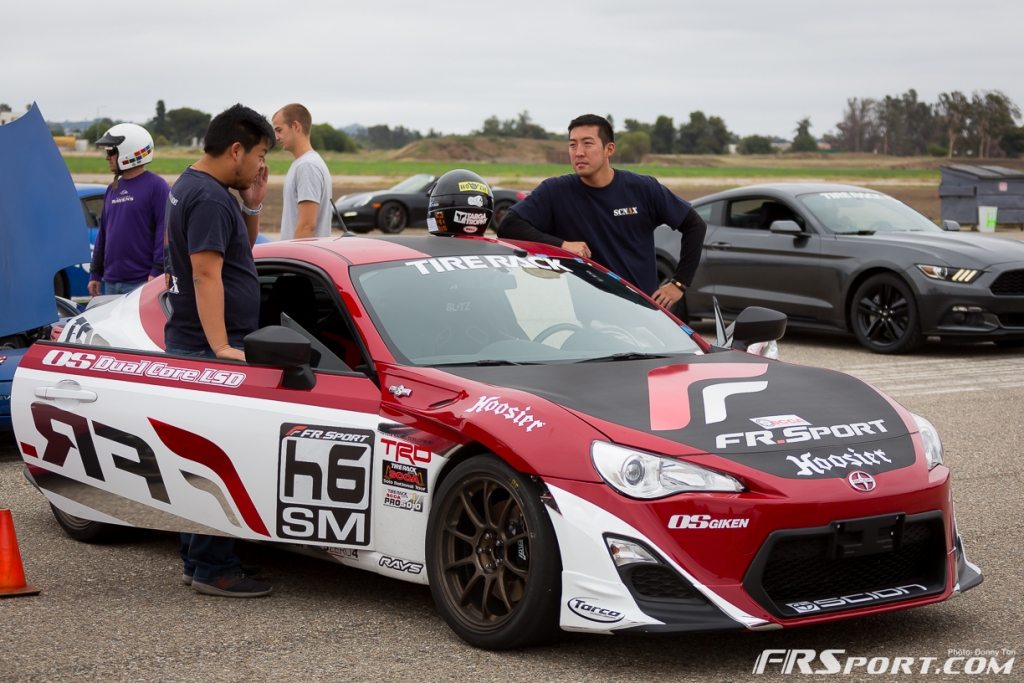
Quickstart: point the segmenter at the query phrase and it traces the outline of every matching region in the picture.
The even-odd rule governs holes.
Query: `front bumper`
[[[992,267],[970,284],[961,284],[934,280],[926,277],[915,267],[904,273],[911,280],[918,294],[918,306],[922,332],[926,335],[967,340],[1000,339],[1024,339],[1024,263],[1010,263]]]
[[[370,204],[358,207],[338,208],[338,211],[347,228],[372,228],[376,227],[376,216],[377,210]]]

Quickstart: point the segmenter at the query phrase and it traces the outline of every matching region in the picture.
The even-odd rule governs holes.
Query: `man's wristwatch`
[[[680,281],[675,279],[671,279],[668,283],[678,288],[681,292],[685,292],[687,286]]]
[[[263,209],[263,204],[261,203],[256,209],[252,209],[244,205],[244,203],[240,205],[243,213],[248,216],[257,216],[261,213]]]

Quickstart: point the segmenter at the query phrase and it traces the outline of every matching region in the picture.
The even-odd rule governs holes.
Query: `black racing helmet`
[[[431,192],[428,204],[427,219],[428,230],[434,235],[482,235],[490,221],[493,211],[493,195],[487,183],[476,173],[463,169],[456,169],[443,174],[436,182]]]

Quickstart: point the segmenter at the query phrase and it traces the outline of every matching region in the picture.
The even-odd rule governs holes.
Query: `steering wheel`
[[[532,341],[541,343],[550,336],[558,332],[565,331],[571,331],[575,332],[583,329],[580,325],[567,322],[559,322],[549,326],[535,336]]]
[[[601,333],[626,342],[631,345],[639,348],[641,345],[633,335],[628,331],[626,329],[616,325],[606,325],[596,330]]]

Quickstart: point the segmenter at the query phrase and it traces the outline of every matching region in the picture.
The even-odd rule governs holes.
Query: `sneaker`
[[[191,583],[192,590],[202,594],[225,597],[248,598],[267,596],[272,592],[272,586],[267,583],[258,581],[243,574],[215,578],[207,582],[195,580]]]
[[[263,571],[261,566],[241,564],[241,570],[244,575],[252,577],[258,575]],[[181,579],[182,584],[186,586],[191,586],[193,582],[193,575],[183,572]]]

